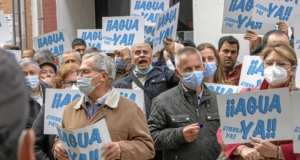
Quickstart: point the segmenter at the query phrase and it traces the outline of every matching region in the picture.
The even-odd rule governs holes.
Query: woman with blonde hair
[[[273,42],[264,49],[261,56],[263,60],[264,66],[264,79],[259,87],[250,89],[250,91],[271,89],[288,87],[292,91],[298,91],[299,89],[295,87],[295,78],[293,74],[296,68],[297,64],[297,57],[295,51],[287,44],[283,42]],[[235,160],[240,158],[248,160],[269,159],[275,159],[296,160],[300,159],[300,155],[294,154],[293,151],[293,141],[266,141],[259,138],[250,137],[251,141],[250,144],[224,144],[222,139],[221,126],[217,132],[218,142],[222,148],[227,158]],[[241,91],[249,91],[245,89]]]
[[[204,79],[203,82],[211,83],[226,84],[226,80],[223,71],[223,66],[220,58],[215,47],[212,44],[208,43],[203,43],[199,45],[198,44],[197,48],[202,56],[203,62],[205,65],[205,70],[203,74],[204,75]]]
[[[32,127],[36,134],[36,142],[34,147],[35,151],[35,155],[37,160],[45,160],[43,159],[55,160],[54,155],[53,157],[52,149],[54,142],[55,136],[57,135],[45,135],[44,132],[44,128],[45,106],[43,106],[34,122]],[[56,77],[55,76],[54,84],[54,88],[59,89],[78,89],[76,85],[77,85],[77,72],[79,68],[78,64],[73,63],[69,63],[61,66]]]

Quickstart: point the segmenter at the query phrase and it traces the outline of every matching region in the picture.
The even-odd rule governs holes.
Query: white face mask
[[[275,62],[273,66],[269,66],[264,69],[264,76],[267,82],[273,86],[277,86],[282,84],[287,81],[288,75],[287,70],[285,68],[278,66],[274,66],[276,65]],[[289,71],[291,69],[290,67]]]
[[[78,90],[80,89],[74,84],[71,86],[65,87],[65,89],[69,89]]]

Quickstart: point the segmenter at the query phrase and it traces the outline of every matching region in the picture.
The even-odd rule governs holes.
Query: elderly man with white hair
[[[209,90],[203,82],[204,75],[203,77],[204,66],[201,55],[197,49],[192,47],[186,47],[176,52],[175,61],[176,66],[175,73],[180,80],[178,86],[162,93],[152,102],[151,111],[148,121],[151,135],[155,143],[155,150],[164,150],[164,160],[183,160],[187,159],[192,160],[216,160],[221,151],[221,149],[217,141],[216,132],[220,125],[218,109],[216,95],[219,93]]]
[[[69,129],[79,129],[93,124],[104,118],[106,122],[112,142],[108,143],[103,146],[103,149],[107,149],[101,156],[107,160],[120,159],[124,160],[128,159],[132,160],[149,159],[154,156],[154,150],[153,141],[150,135],[146,120],[141,110],[135,102],[121,96],[112,86],[113,81],[115,77],[116,71],[115,65],[113,59],[106,55],[98,52],[94,53],[90,53],[83,56],[77,80],[77,86],[84,95],[80,98],[77,99],[72,102],[65,108],[62,119],[62,127]],[[57,136],[52,150],[55,157],[60,160],[68,160],[68,155],[62,145],[59,138]]]

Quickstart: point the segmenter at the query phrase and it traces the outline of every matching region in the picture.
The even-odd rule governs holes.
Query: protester
[[[53,82],[56,75],[57,69],[56,65],[50,62],[46,61],[39,64],[40,69],[39,73],[39,77],[38,77],[40,82],[44,84],[43,85],[48,87],[51,88],[53,87]]]
[[[252,90],[250,91],[271,89],[288,87],[290,91],[298,90],[295,85],[295,78],[293,75],[297,65],[297,57],[295,51],[287,44],[283,42],[273,42],[267,46],[263,51],[261,57],[262,55],[264,66],[264,76],[265,78],[260,86],[256,88],[242,90],[242,92]],[[293,153],[293,141],[272,141],[272,142],[261,140],[263,139],[252,137],[250,138],[252,142],[250,142],[251,146],[244,144],[224,144],[222,138],[222,132],[220,127],[217,133],[218,142],[221,146],[226,156],[231,159],[237,159],[240,157],[247,159],[257,160],[262,158],[267,159],[275,159],[295,160],[300,157],[300,156]]]
[[[236,86],[239,84],[239,80],[241,73],[242,67],[242,63],[241,63],[238,61],[237,60],[239,53],[239,43],[237,39],[232,36],[223,36],[225,37],[221,37],[218,43],[218,47],[219,55],[223,65],[224,69],[224,74],[227,82],[229,82]]]
[[[51,150],[53,146],[56,135],[45,135],[44,132],[44,123],[45,107],[43,106],[40,111],[35,121],[34,122],[32,127],[36,134],[36,140],[34,148],[35,152],[36,159],[39,160],[54,160],[54,157]],[[78,89],[76,85],[77,85],[77,71],[80,67],[76,64],[74,63],[70,63],[62,66],[59,70],[54,82],[54,87],[58,89]]]
[[[268,32],[263,36],[262,43],[262,45],[265,47],[269,44],[276,41],[280,41],[286,43],[286,44],[290,44],[289,42],[289,38],[287,34],[283,31],[279,30],[272,30]]]
[[[204,67],[200,53],[196,48],[190,47],[185,47],[176,53],[175,61],[176,67],[175,72],[177,77],[181,80],[178,86],[164,92],[154,99],[151,107],[151,111],[148,122],[152,138],[153,138],[156,150],[163,150],[164,160],[171,160],[175,159],[180,160],[194,160],[215,160],[220,153],[221,149],[217,142],[217,139],[215,134],[220,125],[217,101],[216,97],[217,93],[208,89],[204,83],[202,83]]]
[[[45,102],[45,88],[48,88],[42,83],[40,83],[38,76],[40,71],[40,67],[39,66],[35,60],[31,58],[23,58],[19,63],[19,64],[21,67],[25,77],[25,81],[28,88],[28,91],[31,98],[32,98],[39,103],[40,107],[41,105],[42,107]]]
[[[168,89],[172,88],[178,84],[179,80],[175,75],[173,71],[164,66],[152,66],[152,62],[153,60],[151,47],[146,43],[138,43],[133,46],[131,50],[132,62],[135,66],[135,67],[129,76],[123,78],[115,83],[114,86],[117,88],[124,88],[138,90],[144,90],[144,98],[146,113],[147,118],[150,113],[151,102],[153,98],[157,96],[164,91],[168,90]]]
[[[187,46],[192,47],[196,48],[196,46],[194,42],[188,39],[185,40],[181,43],[185,46],[183,47],[189,47]]]
[[[0,124],[0,160],[35,160],[33,151],[34,139],[35,136],[34,133],[31,129],[26,129],[26,121],[29,117],[30,108],[29,103],[29,98],[23,76],[22,72],[15,59],[11,55],[10,53],[0,49],[0,114],[1,119]]]
[[[88,47],[90,48],[86,48],[83,53],[82,56],[84,56],[84,55],[89,53],[100,52],[96,47]]]
[[[55,63],[55,58],[53,54],[52,55],[51,51],[44,49],[41,50],[36,53],[35,52],[34,58],[38,64],[39,64],[46,61],[50,62]]]
[[[30,48],[26,49],[21,52],[21,59],[26,58],[34,58],[34,54],[36,53],[34,49]]]
[[[115,81],[117,81],[129,75],[129,74],[132,70],[134,66],[131,62],[130,51],[128,47],[123,47],[125,46],[121,47],[120,48],[120,49],[115,51],[114,53],[115,57],[114,57],[116,68],[117,69]]]
[[[203,74],[204,76],[203,82],[211,83],[226,84],[226,80],[223,71],[223,65],[215,47],[212,44],[208,43],[203,43],[199,45],[198,44],[197,49],[200,53],[205,66],[205,70]]]
[[[86,47],[86,43],[83,39],[79,38],[75,38],[72,42],[72,49],[77,52],[80,53],[81,56],[83,56],[83,52],[85,51]]]
[[[128,159],[132,160],[149,159],[154,156],[154,147],[145,118],[141,110],[137,105],[137,104],[130,100],[121,96],[112,86],[115,76],[116,68],[113,59],[102,53],[91,53],[83,56],[80,68],[80,73],[77,80],[77,84],[79,89],[84,95],[80,98],[77,99],[72,102],[65,108],[62,119],[62,127],[65,128],[77,129],[88,126],[97,122],[105,117],[105,119],[112,142],[108,143],[103,146],[103,149],[107,149],[101,156],[107,159]],[[69,158],[66,151],[63,147],[58,137],[57,136],[52,150],[55,157],[60,160]]]
[[[76,63],[76,64],[80,65],[81,57],[81,56],[77,51],[69,50],[67,51],[65,51],[62,55],[62,64],[72,63]]]

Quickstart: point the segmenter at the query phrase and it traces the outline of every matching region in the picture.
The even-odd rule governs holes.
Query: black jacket
[[[39,113],[34,122],[32,128],[35,131],[36,135],[36,140],[34,148],[36,157],[36,160],[54,160],[54,157],[52,153],[52,149],[56,135],[44,135],[44,118],[45,106],[42,106]]]
[[[174,72],[167,67],[165,66],[155,66],[148,74],[145,82],[144,87],[156,97],[157,96],[161,93],[176,86],[178,84],[179,80],[176,76]],[[115,88],[119,88],[132,89],[132,84],[133,80],[128,76],[127,76],[116,82],[115,82],[114,86]],[[148,117],[150,113],[150,109],[152,101],[146,93],[144,91],[144,100],[145,104],[146,116]]]
[[[209,90],[203,83],[203,93],[200,105],[198,105],[196,93],[195,91],[187,91],[186,93],[180,83],[178,86],[163,93],[154,99],[151,108],[151,112],[148,121],[151,135],[155,143],[155,150],[164,150],[164,160],[187,160],[185,159],[194,160],[216,160],[218,156],[221,152],[221,148],[217,141],[216,133],[220,125],[218,109],[216,95],[219,93]],[[200,130],[197,137],[194,141],[189,143],[185,141],[183,134],[183,127],[194,123],[197,123],[205,125]]]

